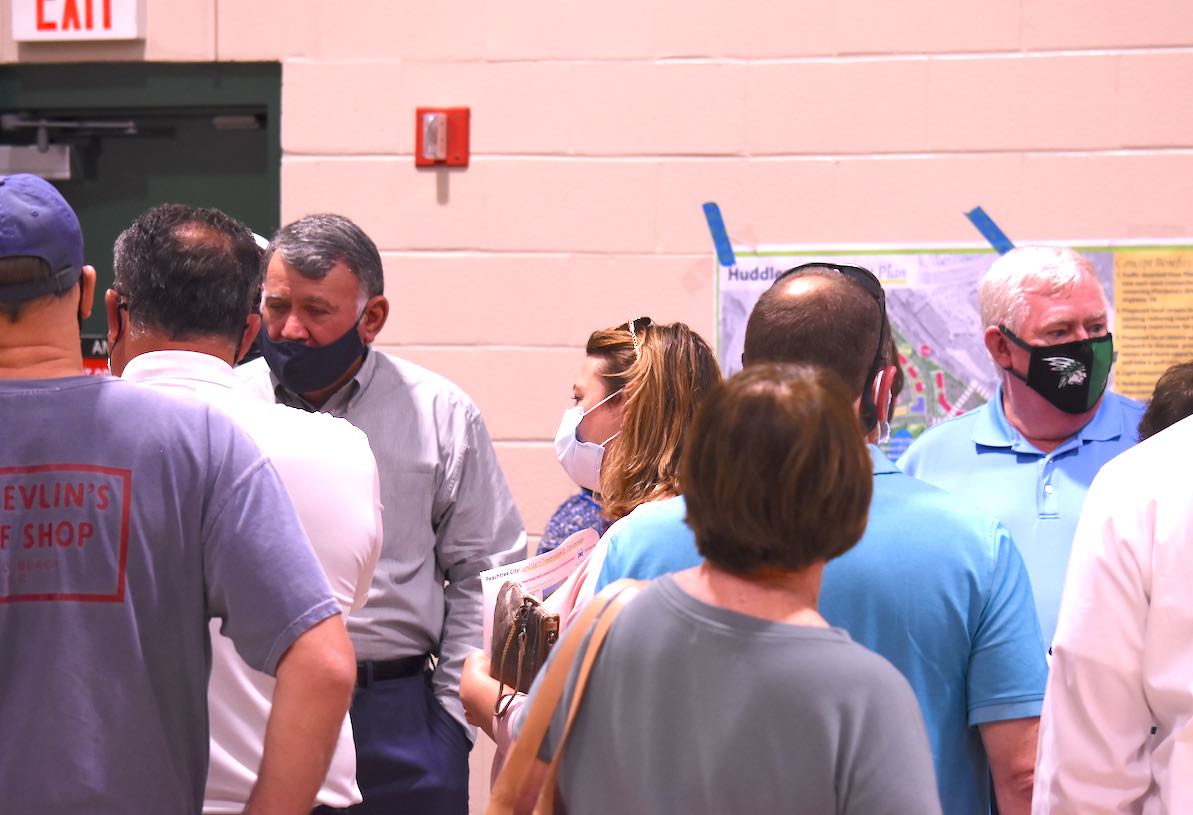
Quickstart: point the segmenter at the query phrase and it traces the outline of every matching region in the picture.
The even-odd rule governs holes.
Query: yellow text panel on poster
[[[1119,355],[1115,371],[1115,390],[1125,395],[1143,400],[1150,398],[1157,379],[1172,364],[1193,358],[1193,252],[1184,250],[1120,250],[1115,253],[1115,347]]]

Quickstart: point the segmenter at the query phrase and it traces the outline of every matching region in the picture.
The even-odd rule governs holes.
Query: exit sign
[[[144,0],[11,0],[13,37],[17,42],[60,41],[132,40],[144,38]]]

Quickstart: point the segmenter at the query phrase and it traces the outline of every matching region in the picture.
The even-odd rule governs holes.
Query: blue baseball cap
[[[83,243],[80,225],[76,214],[57,190],[42,178],[30,174],[0,175],[0,258],[23,256],[40,258],[49,265],[51,273],[47,278],[10,285],[0,285],[0,301],[19,302],[66,291],[78,282],[83,264]]]

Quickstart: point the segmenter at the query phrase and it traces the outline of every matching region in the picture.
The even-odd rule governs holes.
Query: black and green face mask
[[[999,326],[1000,331],[1011,341],[1031,353],[1026,377],[1010,369],[1010,371],[1061,411],[1072,414],[1080,414],[1092,409],[1104,393],[1115,356],[1111,334],[1079,341],[1043,346],[1029,345],[1004,326]]]

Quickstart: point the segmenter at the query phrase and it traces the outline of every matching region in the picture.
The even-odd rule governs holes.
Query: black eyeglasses
[[[628,320],[627,327],[631,335],[636,358],[640,358],[640,341],[636,332],[636,328],[646,328],[653,324],[651,317],[640,317]]]

